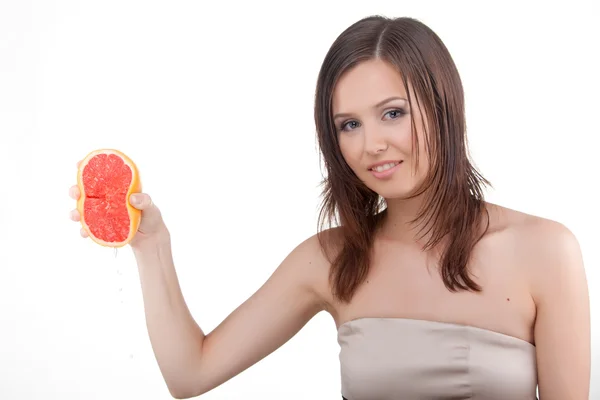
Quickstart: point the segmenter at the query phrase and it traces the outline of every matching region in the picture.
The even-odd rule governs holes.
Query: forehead
[[[402,78],[398,71],[390,64],[378,59],[363,62],[344,73],[336,85],[333,95],[333,107],[334,113],[339,112],[351,112],[371,108],[382,100],[391,97],[397,96],[407,98]]]

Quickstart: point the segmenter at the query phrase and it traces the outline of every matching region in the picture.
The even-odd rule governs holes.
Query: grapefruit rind
[[[141,192],[142,188],[138,169],[135,163],[129,157],[119,150],[113,149],[99,149],[91,152],[82,160],[78,168],[77,177],[77,185],[81,194],[77,202],[77,209],[80,215],[81,226],[87,233],[94,242],[102,246],[116,248],[124,247],[132,241],[139,227],[141,220],[141,211],[131,206],[129,199],[131,194]],[[129,184],[126,196],[126,206],[128,213],[130,225],[127,238],[123,241],[109,242],[96,237],[85,220],[84,206],[86,199],[86,193],[83,181],[83,172],[88,163],[96,156],[101,154],[114,155],[120,157],[127,166],[131,169],[132,175],[131,183]]]

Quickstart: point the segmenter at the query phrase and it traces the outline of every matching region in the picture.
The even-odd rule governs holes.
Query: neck
[[[382,237],[392,240],[418,242],[420,243],[426,241],[427,237],[420,237],[424,234],[423,227],[424,221],[414,221],[416,220],[425,200],[424,193],[419,196],[408,199],[386,199],[387,208],[386,212],[386,216],[380,232]]]

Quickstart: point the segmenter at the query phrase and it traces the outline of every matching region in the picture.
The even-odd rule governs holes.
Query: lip
[[[387,178],[391,176],[395,171],[399,169],[403,162],[403,160],[386,160],[369,166],[369,170],[376,178],[381,179]],[[373,168],[374,168],[381,165],[389,164],[390,163],[398,163],[397,165],[387,170],[380,172],[373,170]]]
[[[369,171],[370,170],[376,167],[387,164],[392,163],[402,163],[403,160],[385,160],[368,166]]]

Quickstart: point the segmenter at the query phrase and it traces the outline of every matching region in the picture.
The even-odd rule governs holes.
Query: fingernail
[[[141,201],[140,197],[136,195],[132,195],[131,198],[131,202],[134,204],[138,205],[142,202]]]

